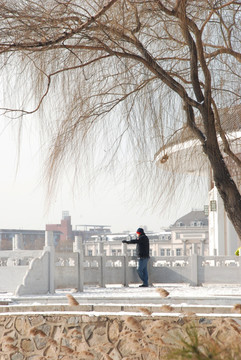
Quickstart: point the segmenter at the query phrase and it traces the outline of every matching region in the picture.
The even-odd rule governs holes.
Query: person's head
[[[140,237],[143,233],[144,235],[144,230],[142,228],[138,228],[136,232],[137,236],[138,237]]]

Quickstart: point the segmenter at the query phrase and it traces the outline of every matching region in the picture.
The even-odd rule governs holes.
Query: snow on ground
[[[68,304],[67,294],[72,294],[80,304],[93,304],[93,311],[76,311],[78,315],[85,314],[93,316],[103,315],[103,310],[106,315],[131,315],[146,316],[140,313],[140,307],[152,306],[153,312],[152,316],[184,316],[180,312],[180,307],[184,307],[188,312],[188,307],[193,308],[197,315],[207,317],[214,315],[204,309],[212,306],[217,310],[216,317],[234,317],[241,322],[241,313],[234,314],[231,309],[236,304],[241,304],[241,285],[219,284],[212,284],[203,286],[193,287],[188,284],[159,284],[146,288],[139,288],[138,284],[125,287],[118,285],[110,285],[105,288],[90,286],[85,286],[83,292],[78,292],[74,289],[59,289],[53,294],[26,296],[18,297],[11,293],[0,293],[0,301],[7,302],[15,308],[14,312],[9,311],[5,314],[5,309],[3,304],[1,315],[20,314],[28,313],[29,314],[36,314],[42,311],[47,314],[61,314],[58,308],[53,309],[39,310],[38,306]],[[156,313],[155,308],[165,303],[172,306],[175,310],[171,313]],[[168,297],[161,299],[159,294],[156,288],[163,288],[169,292]],[[122,311],[107,309],[113,305],[123,305]],[[65,313],[75,314],[74,309],[69,310],[65,308]],[[106,307],[102,310],[96,310],[98,305]],[[32,313],[30,306],[34,306],[35,310]],[[129,305],[133,309],[126,310]]]
[[[23,296],[23,298],[35,299],[48,298],[46,297],[56,298],[65,297],[67,293],[71,293],[81,299],[110,299],[110,298],[114,299],[123,298],[121,299],[135,298],[136,300],[144,298],[149,299],[156,299],[161,297],[156,290],[159,288],[163,288],[169,292],[171,298],[199,298],[218,297],[222,296],[229,297],[241,298],[241,285],[219,284],[213,284],[194,287],[187,284],[155,284],[155,286],[151,286],[147,288],[141,288],[137,285],[132,285],[125,287],[118,285],[110,285],[105,288],[90,286],[85,286],[83,292],[75,293],[75,289],[64,289],[56,290],[56,294],[52,295],[48,294],[44,295]],[[17,297],[12,293],[0,293],[0,301],[5,301],[9,299],[21,301],[21,297]]]
[[[172,297],[203,297],[220,295],[227,296],[241,296],[241,285],[217,284],[213,284],[202,286],[193,287],[188,284],[156,284],[155,286],[146,288],[140,288],[134,285],[127,287],[118,287],[110,286],[106,288],[97,288],[99,289],[87,288],[85,289],[84,294],[88,294],[94,296],[109,296],[110,294],[114,297],[119,297],[120,295],[124,297],[133,294],[138,298],[145,297],[159,297],[159,295],[156,291],[157,288],[164,288],[169,292]]]
[[[153,299],[160,298],[160,296],[156,290],[159,288],[163,288],[169,292],[171,298],[175,298],[181,297],[190,298],[202,298],[216,296],[228,296],[241,297],[241,285],[224,285],[226,284],[218,285],[209,285],[194,287],[187,284],[156,284],[155,286],[146,288],[139,288],[138,286],[120,287],[110,286],[106,288],[102,288],[86,287],[83,293],[78,293],[78,297],[86,297],[93,298],[97,297],[108,298],[127,298],[134,297],[135,299],[148,298]]]

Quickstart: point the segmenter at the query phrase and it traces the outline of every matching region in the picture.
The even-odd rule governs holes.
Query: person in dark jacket
[[[133,239],[128,241],[126,240],[121,241],[124,243],[131,244],[137,244],[136,249],[138,260],[138,266],[137,271],[139,276],[143,283],[140,287],[148,287],[148,272],[147,268],[149,257],[149,239],[144,232],[143,228],[138,228],[136,232],[137,236],[137,239]]]

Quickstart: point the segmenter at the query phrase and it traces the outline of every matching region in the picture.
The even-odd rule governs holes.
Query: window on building
[[[166,256],[171,256],[171,249],[166,249]]]
[[[178,248],[176,250],[176,256],[181,256],[181,250],[182,249]]]
[[[133,255],[131,256],[136,256],[136,250],[133,250]]]
[[[111,256],[116,256],[116,249],[112,249],[111,254],[113,255]]]
[[[92,256],[93,255],[93,251],[92,250],[88,250],[88,256]]]
[[[153,252],[151,248],[149,251],[149,255],[152,256]]]
[[[131,256],[131,250],[127,250],[127,256]]]
[[[165,249],[160,249],[160,256],[165,256]]]
[[[117,256],[121,256],[122,252],[119,248],[117,251]]]
[[[176,239],[180,239],[180,233],[176,233]]]

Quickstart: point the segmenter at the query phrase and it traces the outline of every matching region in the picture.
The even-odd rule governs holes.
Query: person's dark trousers
[[[138,267],[137,271],[139,276],[142,281],[144,286],[148,286],[148,274],[147,267],[149,258],[140,258],[138,261]]]

